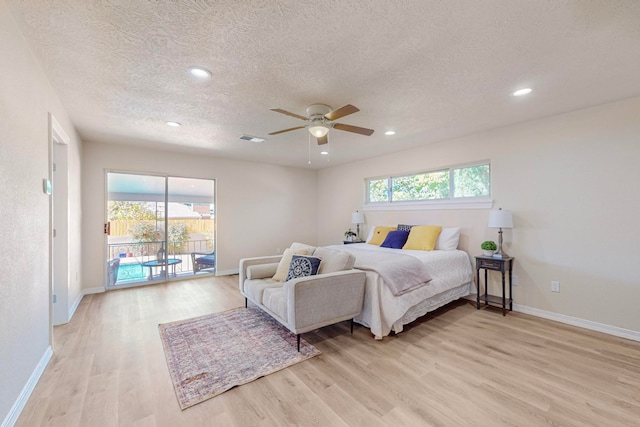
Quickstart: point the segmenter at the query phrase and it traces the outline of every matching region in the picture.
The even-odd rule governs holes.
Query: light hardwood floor
[[[181,412],[179,408],[168,372],[157,328],[158,324],[243,306],[243,300],[237,289],[237,276],[209,277],[85,296],[70,324],[56,327],[54,355],[19,419],[17,426],[282,426],[286,425],[357,426],[501,426],[531,426],[552,425],[575,426],[640,426],[640,343],[633,342],[512,312],[504,318],[498,310],[486,309],[478,311],[468,302],[457,302],[419,320],[404,332],[376,342],[367,329],[357,324],[352,337],[347,322],[302,335],[321,351],[321,355],[228,392]]]

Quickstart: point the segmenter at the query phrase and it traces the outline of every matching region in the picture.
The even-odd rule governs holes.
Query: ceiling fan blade
[[[302,129],[306,127],[307,126],[298,126],[296,127],[290,128],[278,131],[273,132],[268,134],[269,135],[275,135],[299,129]]]
[[[374,130],[345,124],[335,123],[334,125],[333,123],[333,128],[340,130],[345,131],[356,133],[368,136],[372,135],[374,132]]]
[[[359,108],[349,104],[328,113],[323,116],[328,120],[332,121],[337,120],[343,117],[348,115],[359,111]]]
[[[285,110],[279,109],[271,109],[271,111],[277,112],[282,114],[290,116],[296,118],[306,121],[308,120],[308,118],[291,112]]]
[[[325,136],[317,138],[318,145],[323,145],[328,143],[328,137],[326,134]]]

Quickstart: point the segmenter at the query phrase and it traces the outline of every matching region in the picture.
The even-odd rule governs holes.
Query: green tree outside
[[[117,201],[108,201],[108,217],[109,221],[120,220],[149,220],[153,221],[156,219],[156,215],[154,211],[148,207],[147,202]]]
[[[140,221],[132,226],[129,231],[131,233],[133,242],[140,243],[145,243],[156,242],[161,241],[163,237],[163,233],[157,229],[155,222],[145,221]]]
[[[388,179],[381,179],[379,180],[375,180],[369,181],[369,202],[389,202]]]
[[[449,197],[449,171],[439,171],[394,178],[392,180],[392,201],[406,201],[425,200],[444,199]]]
[[[454,197],[471,197],[490,196],[490,169],[489,165],[479,165],[481,166],[466,167],[453,170],[454,188]]]
[[[404,176],[370,180],[368,182],[368,203],[382,202],[415,201],[450,199],[472,197],[489,197],[491,192],[490,164],[485,164],[476,166],[468,166],[452,169],[422,173]],[[389,191],[389,181],[391,181],[391,191]],[[453,196],[450,194],[453,186]]]
[[[171,253],[181,253],[184,251],[186,242],[189,240],[189,234],[188,229],[185,223],[178,221],[174,222],[170,221],[168,227],[168,242]]]

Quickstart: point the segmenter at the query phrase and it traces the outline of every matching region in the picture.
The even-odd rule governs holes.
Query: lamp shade
[[[319,138],[326,136],[329,131],[329,127],[324,124],[320,122],[321,123],[315,123],[311,125],[308,129],[311,134],[316,137]]]
[[[364,214],[358,211],[352,213],[352,223],[355,224],[364,224]]]
[[[512,216],[512,212],[500,209],[498,210],[493,210],[489,212],[488,227],[493,228],[513,228],[513,223]]]

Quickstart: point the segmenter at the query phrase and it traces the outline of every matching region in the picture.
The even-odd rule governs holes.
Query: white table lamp
[[[499,233],[499,238],[498,247],[496,252],[492,257],[499,258],[507,258],[508,256],[502,249],[503,238],[502,233],[503,233],[502,228],[513,228],[513,222],[512,215],[511,211],[502,210],[500,207],[499,210],[493,210],[489,212],[488,227],[493,228],[499,228],[498,235]]]
[[[359,229],[359,225],[364,223],[364,214],[358,211],[352,213],[352,223],[357,225],[356,238],[359,242],[360,240]]]

